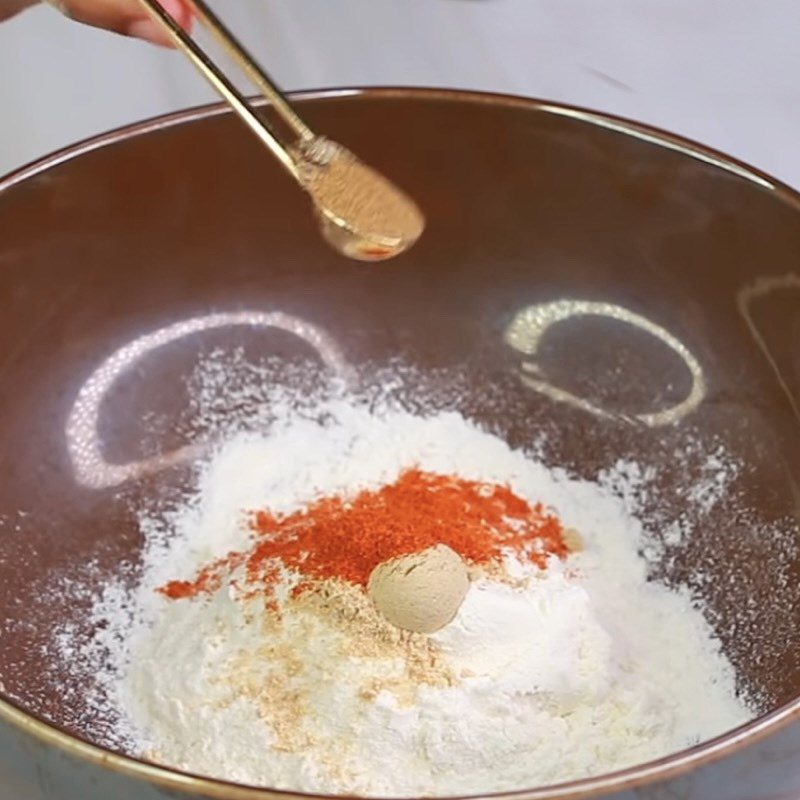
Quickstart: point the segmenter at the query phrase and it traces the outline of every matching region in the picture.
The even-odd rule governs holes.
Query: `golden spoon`
[[[411,247],[422,233],[425,223],[423,215],[413,200],[382,175],[366,165],[344,147],[313,132],[299,116],[279,89],[203,0],[190,0],[189,4],[200,22],[208,29],[259,89],[288,129],[289,142],[282,141],[269,124],[257,114],[248,100],[157,0],[140,0],[153,17],[164,26],[173,40],[232,108],[311,197],[324,236],[335,249],[351,258],[367,261],[380,261],[396,256]]]

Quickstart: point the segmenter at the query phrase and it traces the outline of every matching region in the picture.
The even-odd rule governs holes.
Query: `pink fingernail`
[[[191,13],[185,4],[179,0],[160,0],[162,7],[184,28],[189,29],[191,25],[192,19]]]

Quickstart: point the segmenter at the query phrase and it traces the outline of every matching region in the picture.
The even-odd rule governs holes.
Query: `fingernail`
[[[191,28],[192,14],[182,0],[160,0],[162,6],[183,28],[187,29]]]

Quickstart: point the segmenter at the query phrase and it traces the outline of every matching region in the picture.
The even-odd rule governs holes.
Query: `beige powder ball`
[[[391,623],[399,628],[413,632],[429,634],[440,629],[452,621],[459,609],[469,587],[469,577],[467,567],[459,555],[446,545],[440,544],[420,552],[384,562],[374,569],[368,581],[368,592],[377,610]]]

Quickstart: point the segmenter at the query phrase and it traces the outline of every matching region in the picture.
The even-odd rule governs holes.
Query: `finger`
[[[126,35],[144,39],[160,45],[171,46],[171,40],[161,24],[154,20],[138,0],[51,0],[51,3],[68,16],[76,20],[96,27],[100,27]],[[160,0],[161,4],[176,20],[180,25],[187,28],[191,26],[192,16],[187,6],[180,0]]]
[[[36,4],[37,0],[0,0],[0,21],[11,17],[30,6]]]

